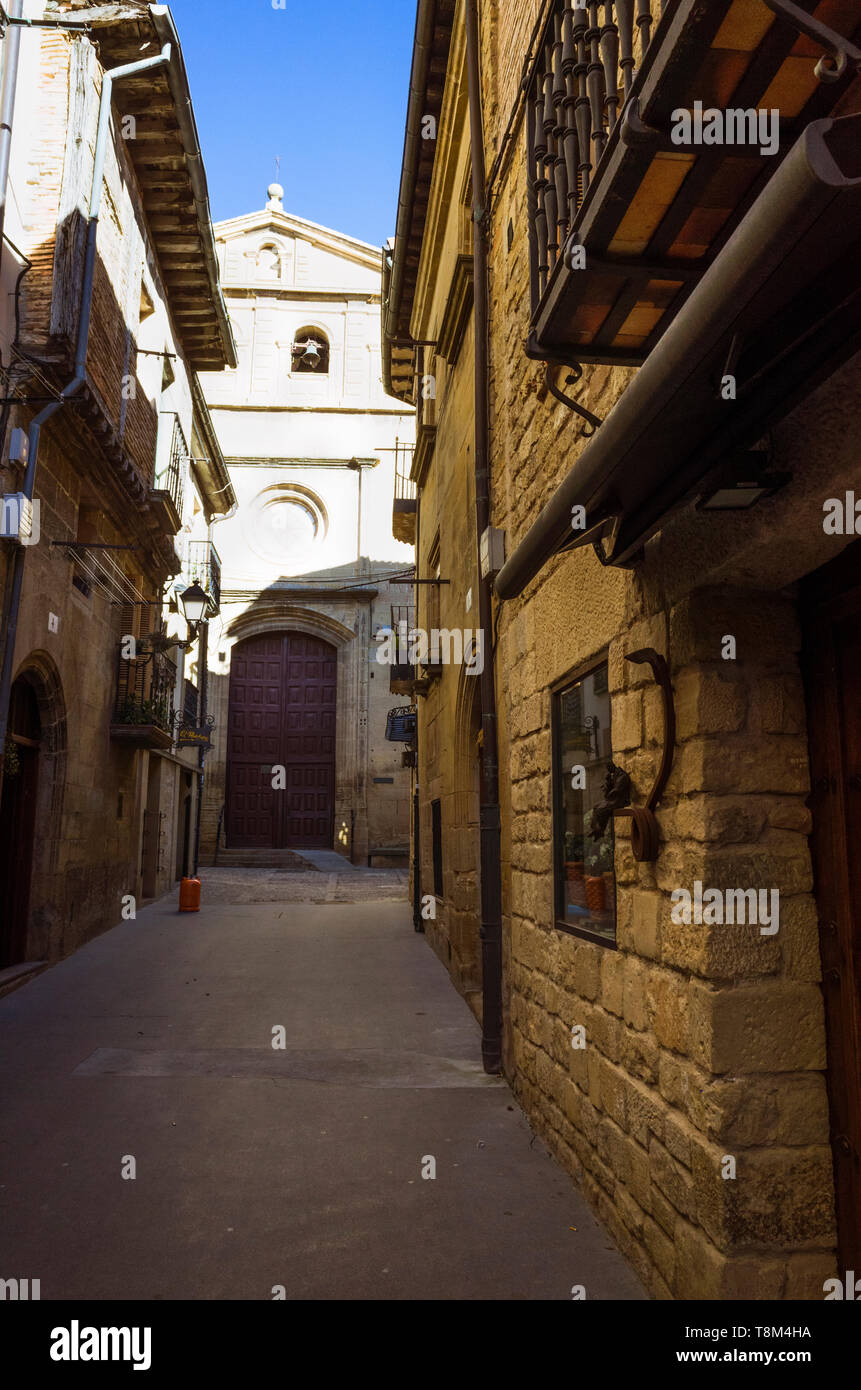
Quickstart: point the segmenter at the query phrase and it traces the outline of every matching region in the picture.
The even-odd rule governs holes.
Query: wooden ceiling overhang
[[[151,238],[167,294],[171,315],[190,366],[197,371],[220,371],[236,364],[236,349],[221,288],[203,164],[183,59],[170,11],[165,6],[133,7],[122,3],[107,9],[108,18],[94,23],[89,37],[96,43],[102,67],[113,68],[155,54],[167,42],[172,48],[170,65],[123,80],[115,89],[114,102],[119,117],[134,116],[136,137],[124,143],[135,173]]]
[[[401,176],[395,245],[388,267],[384,253],[383,317],[384,371],[388,390],[402,399],[412,400],[415,359],[410,330],[438,140],[426,137],[425,122],[431,116],[438,125],[443,101],[455,10],[455,0],[419,0]]]
[[[837,81],[820,81],[815,70],[824,48],[760,0],[669,0],[631,88],[629,100],[611,134],[571,228],[568,242],[585,247],[585,270],[567,265],[561,249],[540,298],[537,291],[533,232],[533,307],[529,355],[592,363],[643,364],[805,128],[813,119],[861,111],[861,80],[851,65]],[[674,145],[670,138],[674,111],[693,110],[696,101],[705,109],[779,110],[780,152],[770,157],[756,147],[732,145]],[[800,0],[798,8],[857,46],[861,35],[861,0]]]

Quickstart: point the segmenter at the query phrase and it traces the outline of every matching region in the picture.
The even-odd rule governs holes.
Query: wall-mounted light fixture
[[[772,495],[791,481],[791,473],[775,471],[770,467],[767,453],[762,450],[750,450],[734,456],[725,469],[710,481],[709,490],[702,494],[696,504],[698,510],[720,511],[749,509],[766,497]]]

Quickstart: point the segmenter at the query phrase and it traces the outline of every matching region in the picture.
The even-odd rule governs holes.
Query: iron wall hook
[[[656,862],[660,849],[660,829],[655,813],[664,793],[673,766],[676,726],[673,692],[667,660],[653,648],[644,648],[626,655],[626,660],[639,664],[648,664],[662,693],[664,732],[662,760],[645,806],[630,806],[631,783],[628,774],[611,763],[605,788],[605,801],[594,809],[602,832],[611,817],[624,816],[631,818],[631,842],[634,859],[638,862]]]

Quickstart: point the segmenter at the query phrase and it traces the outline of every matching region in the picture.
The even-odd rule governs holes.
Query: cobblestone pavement
[[[343,869],[331,872],[229,867],[210,867],[200,869],[203,904],[243,904],[285,902],[338,903],[384,901],[408,901],[408,871],[400,868],[368,868],[346,865]]]

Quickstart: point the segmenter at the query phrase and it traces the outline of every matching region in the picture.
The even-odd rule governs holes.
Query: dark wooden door
[[[333,838],[336,689],[336,650],[323,640],[300,633],[283,633],[248,639],[235,647],[232,660],[229,711],[227,825],[228,847],[331,848]],[[271,769],[284,766],[287,785],[274,787]]]
[[[804,585],[805,657],[812,792],[813,833],[811,837],[819,918],[821,960],[828,1040],[828,1080],[841,1268],[861,1272],[861,862],[857,850],[861,828],[861,549],[855,543],[832,564],[813,575]]]
[[[13,684],[10,696],[6,768],[0,800],[0,969],[21,963],[28,959],[28,923],[36,828],[36,813],[38,800],[41,726],[35,691],[24,677],[19,677]]]
[[[16,742],[15,770],[4,778],[2,797],[0,801],[0,968],[18,964],[27,960],[27,934],[34,840],[39,755],[36,748]]]

